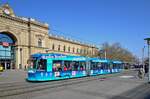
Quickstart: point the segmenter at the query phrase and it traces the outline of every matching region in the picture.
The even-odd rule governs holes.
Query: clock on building
[[[9,9],[4,9],[4,13],[8,15],[10,14],[10,13]]]

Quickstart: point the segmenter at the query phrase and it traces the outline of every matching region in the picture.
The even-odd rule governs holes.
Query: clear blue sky
[[[41,21],[46,22],[50,25],[50,29],[52,29],[50,32],[54,32],[53,30],[57,30],[62,32],[57,32],[57,34],[65,35],[70,36],[76,39],[80,39],[81,40],[98,44],[101,44],[105,42],[113,43],[116,42],[120,42],[122,46],[128,49],[136,55],[140,57],[141,57],[142,53],[141,51],[142,47],[147,44],[145,44],[143,39],[146,37],[150,37],[150,0],[0,0],[0,4],[2,4],[8,2],[18,16],[32,17]]]

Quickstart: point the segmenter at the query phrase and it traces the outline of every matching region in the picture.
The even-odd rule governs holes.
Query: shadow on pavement
[[[146,83],[145,83],[141,85],[136,87],[137,88],[132,89],[121,94],[113,97],[109,99],[150,99],[150,84]]]

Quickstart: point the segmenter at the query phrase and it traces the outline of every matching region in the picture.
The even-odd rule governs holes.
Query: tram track
[[[28,82],[23,81],[25,82],[19,82],[7,83],[0,84],[0,91],[2,88],[11,87],[18,86],[26,84]]]
[[[5,89],[0,91],[1,94],[0,95],[1,98],[4,97],[12,96],[17,95],[28,93],[32,92],[39,91],[51,88],[56,88],[64,86],[76,84],[85,82],[95,80],[99,78],[96,78],[98,77],[94,78],[88,79],[90,78],[82,79],[75,79],[71,81],[70,80],[66,80],[59,82],[56,81],[55,83],[43,84],[31,85],[27,86],[13,87],[15,88]]]
[[[2,88],[0,87],[0,93],[1,91],[10,91],[10,90],[14,90],[15,89],[16,90],[16,89],[19,89],[20,87],[24,88],[24,87],[29,87],[32,86],[33,88],[34,86],[36,87],[36,86],[47,85],[47,84],[55,84],[55,83],[63,82],[69,79],[65,79],[65,80],[59,80],[59,81],[39,82],[37,83],[36,82],[34,83],[34,82],[32,82],[30,83],[29,81],[28,83],[25,82],[18,85],[18,84],[15,84],[15,85],[13,84],[9,86],[2,86]],[[75,80],[79,79],[79,78],[73,80]],[[2,89],[3,88],[3,89]]]
[[[98,80],[105,77],[112,77],[118,75],[120,75],[120,73],[118,74],[113,74],[103,75],[88,77],[79,78],[73,79],[69,79],[57,81],[48,82],[40,83],[28,83],[26,84],[20,83],[20,85],[15,84],[17,85],[14,86],[12,82],[12,85],[6,87],[1,89],[0,87],[0,98],[4,98],[5,97],[19,95],[29,93],[43,90],[48,89],[61,87],[66,86],[75,85],[73,84],[78,84],[91,81],[96,80]]]

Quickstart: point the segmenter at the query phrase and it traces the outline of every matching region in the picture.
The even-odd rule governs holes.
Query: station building
[[[22,69],[27,65],[31,55],[35,53],[59,53],[75,55],[80,55],[94,57],[98,55],[98,49],[96,46],[89,44],[82,43],[78,41],[70,39],[61,36],[55,35],[51,35],[53,34],[49,31],[51,30],[47,23],[43,23],[31,18],[20,17],[16,15],[15,14],[13,10],[8,4],[5,4],[0,6],[0,64],[6,69]]]

